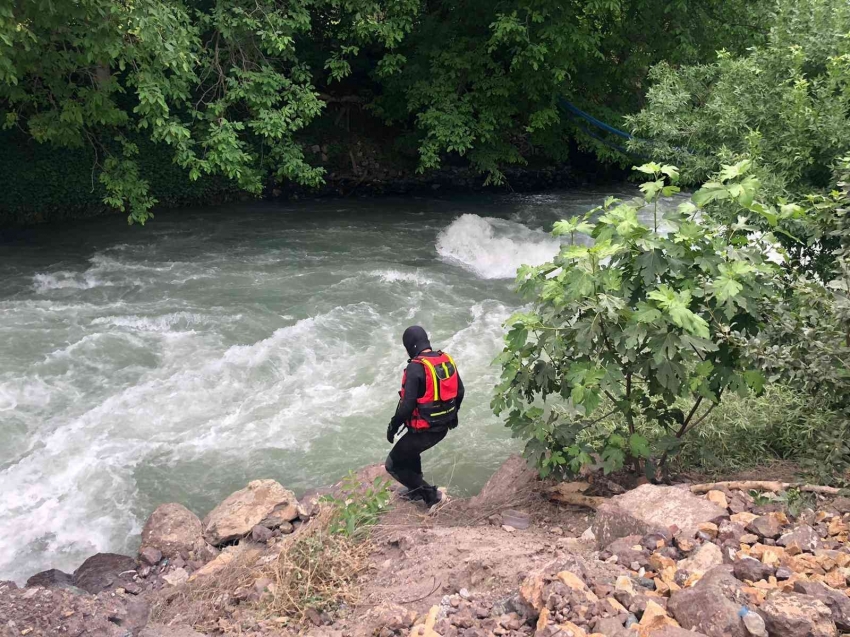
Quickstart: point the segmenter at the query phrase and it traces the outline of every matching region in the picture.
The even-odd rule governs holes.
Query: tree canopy
[[[139,135],[169,149],[174,161],[194,179],[204,174],[223,175],[248,192],[259,193],[270,180],[315,185],[323,180],[323,169],[306,161],[298,134],[324,111],[323,92],[357,91],[376,115],[412,134],[418,146],[421,170],[437,167],[448,153],[462,154],[490,180],[500,181],[504,165],[526,163],[534,154],[562,161],[571,135],[610,159],[611,153],[556,108],[560,95],[617,121],[640,107],[647,69],[663,60],[672,65],[705,62],[718,47],[737,52],[763,39],[770,3],[739,0],[680,0],[660,3],[647,0],[536,1],[336,0],[190,0],[78,0],[23,0],[0,5],[0,119],[5,127],[17,127],[41,142],[70,147],[89,145],[96,153],[95,175],[106,188],[108,203],[129,213],[129,219],[144,222],[155,200],[137,157]]]

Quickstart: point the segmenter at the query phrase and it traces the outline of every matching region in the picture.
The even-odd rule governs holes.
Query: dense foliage
[[[560,95],[616,119],[639,106],[646,69],[664,59],[675,64],[705,61],[720,46],[739,51],[760,39],[768,2],[706,0],[659,3],[646,0],[606,0],[528,3],[522,0],[444,2],[415,0],[296,0],[284,4],[268,0],[159,0],[54,2],[47,0],[24,0],[0,6],[0,124],[23,131],[39,142],[67,148],[87,148],[106,201],[143,223],[156,199],[141,158],[139,135],[165,148],[180,172],[194,181],[204,175],[223,175],[248,192],[259,193],[271,178],[315,186],[323,179],[323,168],[306,160],[299,135],[321,113],[326,102],[353,92],[377,114],[411,136],[419,150],[422,170],[438,166],[447,153],[465,154],[474,165],[498,181],[505,163],[523,163],[536,154],[563,160],[568,135],[580,130],[556,109]]]
[[[678,172],[673,166],[645,165],[638,169],[653,179],[643,185],[644,201],[625,202],[609,199],[602,208],[555,225],[554,234],[571,236],[553,263],[520,269],[519,289],[533,300],[533,311],[512,317],[504,353],[499,357],[504,371],[493,406],[497,413],[508,411],[507,423],[518,436],[529,440],[527,450],[545,473],[563,468],[575,472],[592,461],[593,448],[581,442],[597,424],[607,429],[600,451],[606,473],[620,468],[628,461],[638,471],[643,463],[650,478],[681,445],[684,437],[704,422],[726,392],[762,391],[764,378],[746,344],[764,328],[768,303],[777,293],[777,266],[766,259],[772,247],[771,237],[754,234],[746,218],[771,214],[757,200],[759,181],[748,175],[749,161],[722,168],[722,172],[689,200],[659,216],[659,198],[675,194]],[[717,224],[706,209],[718,201],[734,201],[741,215],[734,225]],[[593,237],[592,246],[575,243],[579,232]],[[651,211],[651,227],[640,219]]]
[[[634,143],[635,149],[678,164],[685,184],[699,184],[722,165],[746,155],[752,160],[765,188],[773,195],[807,193],[830,185],[831,171],[837,160],[850,150],[850,48],[850,5],[843,0],[780,0],[766,42],[741,55],[724,49],[713,63],[680,67],[665,61],[651,70],[647,102],[642,112],[627,118],[639,140]]]

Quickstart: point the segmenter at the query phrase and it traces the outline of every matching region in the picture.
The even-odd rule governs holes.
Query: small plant
[[[772,498],[765,495],[761,492],[756,490],[751,490],[747,493],[753,498],[754,506],[764,506],[771,503],[773,500]]]
[[[328,496],[324,500],[331,505],[333,512],[329,528],[330,534],[339,534],[353,538],[358,537],[371,526],[375,525],[388,506],[390,499],[389,482],[379,477],[375,479],[371,485],[364,488],[352,471],[343,482],[342,493],[339,497]]]
[[[798,488],[791,487],[777,497],[779,502],[783,503],[789,512],[794,516],[799,516],[802,510],[808,508],[813,508],[816,501],[814,493],[803,492]]]
[[[574,473],[593,462],[598,451],[605,474],[627,466],[652,478],[682,446],[685,437],[703,424],[726,393],[761,392],[766,380],[747,353],[746,342],[763,328],[765,300],[775,297],[778,266],[766,261],[766,238],[757,239],[747,216],[767,216],[775,221],[782,214],[755,200],[760,182],[749,174],[749,161],[725,167],[719,175],[675,210],[660,215],[658,199],[676,193],[677,168],[649,163],[637,169],[651,178],[642,187],[644,201],[624,202],[611,198],[584,216],[556,223],[553,234],[571,238],[552,263],[519,269],[518,290],[534,302],[533,310],[509,318],[505,350],[496,360],[502,365],[502,379],[492,403],[495,414],[507,413],[507,426],[527,441],[526,452],[543,474]],[[738,207],[739,215],[735,223],[719,225],[702,208],[719,204]],[[576,234],[591,235],[593,245],[577,244]],[[641,222],[641,210],[650,213],[651,227]],[[596,446],[587,445],[588,437],[598,440]]]

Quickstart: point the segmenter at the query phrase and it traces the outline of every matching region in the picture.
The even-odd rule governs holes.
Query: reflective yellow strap
[[[447,379],[449,378],[449,374],[448,367],[446,363],[442,363],[442,367],[446,376],[446,380]]]
[[[439,400],[439,382],[437,377],[435,368],[431,362],[426,360],[425,358],[421,358],[420,360],[423,364],[430,372],[432,379],[434,390],[434,400],[435,402]]]
[[[443,352],[448,359],[454,369],[455,373],[457,373],[457,367],[455,362],[452,357],[448,354],[444,352]]]

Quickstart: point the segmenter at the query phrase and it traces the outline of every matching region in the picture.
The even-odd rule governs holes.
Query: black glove
[[[391,420],[387,428],[387,439],[390,444],[393,444],[395,437],[401,425],[396,424]]]

